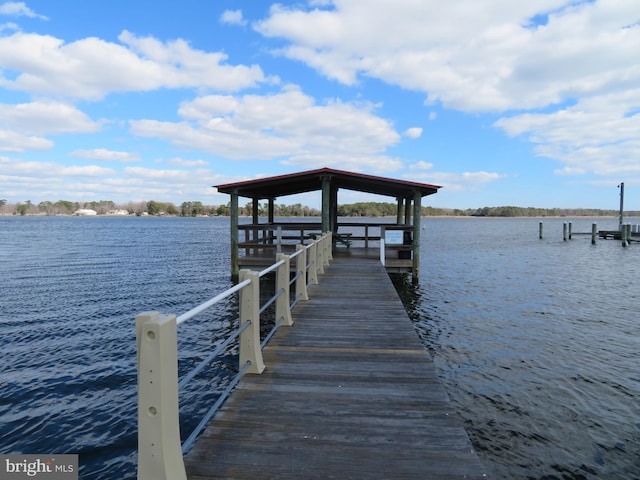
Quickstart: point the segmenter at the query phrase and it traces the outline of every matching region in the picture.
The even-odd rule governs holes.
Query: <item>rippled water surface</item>
[[[538,219],[430,219],[423,234],[421,283],[418,288],[405,287],[409,294],[404,298],[426,346],[430,349],[449,394],[465,422],[468,433],[493,478],[508,479],[640,479],[640,290],[637,279],[640,272],[640,243],[623,248],[618,240],[600,241],[593,247],[590,236],[573,236],[572,241],[562,242],[562,220],[544,219],[544,240],[538,240]],[[590,232],[592,220],[579,219],[573,221],[573,232]],[[617,219],[598,219],[600,229],[617,229]]]
[[[545,240],[538,240],[538,219],[428,219],[422,234],[420,286],[396,278],[411,315],[476,448],[494,479],[640,479],[640,290],[636,284],[640,268],[640,243],[623,249],[617,241],[601,241],[593,247],[587,235],[562,242],[562,220],[545,220]],[[81,479],[135,479],[136,419],[136,363],[134,314],[149,310],[180,314],[229,287],[228,218],[168,218],[0,217],[0,453],[80,453]],[[233,329],[232,305],[224,306],[181,329],[181,370]],[[184,425],[186,432],[216,392],[216,388],[202,396],[200,391],[183,391]],[[224,386],[233,362],[213,366],[200,383]],[[592,219],[573,220],[573,232],[590,232]],[[616,228],[617,219],[598,220],[601,228]]]

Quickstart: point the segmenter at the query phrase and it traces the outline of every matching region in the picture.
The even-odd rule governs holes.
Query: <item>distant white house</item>
[[[116,210],[111,210],[107,212],[107,215],[122,216],[128,216],[129,214],[128,210],[124,209],[114,209]]]
[[[75,212],[74,211],[74,215],[79,216],[93,216],[97,215],[97,212],[95,210],[89,209],[80,209]]]

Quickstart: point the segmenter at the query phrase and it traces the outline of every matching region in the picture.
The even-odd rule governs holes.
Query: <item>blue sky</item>
[[[80,0],[0,2],[0,198],[16,202],[113,200],[118,203],[145,200],[179,203],[198,200],[210,206],[227,203],[228,197],[217,193],[213,185],[326,167],[440,185],[444,188],[424,202],[435,207],[470,208],[505,205],[572,208],[618,208],[618,183],[625,182],[625,208],[640,210],[640,8],[638,0],[560,1],[442,0],[317,0],[275,3],[251,0],[153,0],[90,2]],[[340,191],[339,202],[394,200],[354,192]],[[278,203],[318,204],[317,194],[277,199]]]

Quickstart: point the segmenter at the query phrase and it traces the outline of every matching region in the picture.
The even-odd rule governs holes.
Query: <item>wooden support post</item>
[[[596,244],[597,240],[597,223],[593,223],[592,225],[591,238],[591,244],[594,245]]]
[[[413,261],[412,268],[412,283],[418,283],[419,279],[420,251],[420,235],[421,229],[420,225],[421,221],[421,195],[419,191],[414,192],[414,203],[413,226],[413,234],[412,257]]]
[[[186,475],[180,441],[178,384],[177,335],[176,315],[161,315],[157,312],[144,312],[135,317],[138,367],[138,480],[186,480]]]
[[[269,225],[274,223],[275,213],[275,199],[273,198],[269,198],[268,201],[268,221]]]
[[[231,254],[231,271],[232,281],[237,281],[239,269],[239,229],[238,231],[239,221],[238,194],[235,192],[231,194],[230,209],[230,232]]]
[[[405,208],[404,215],[405,213],[404,224],[408,226],[411,222],[411,199],[406,197],[405,202]]]
[[[282,290],[283,292],[276,300],[276,306],[275,317],[276,322],[282,319],[282,326],[289,326],[293,325],[290,304],[290,260],[289,256],[281,253],[276,255],[276,262],[283,260],[284,264],[277,268],[276,274],[275,289],[276,293]]]
[[[567,222],[564,222],[563,225],[563,241],[567,241],[567,231],[568,227]]]
[[[282,251],[282,244],[283,240],[282,235],[282,226],[278,226],[277,229],[277,238],[276,249],[276,253],[281,253]]]
[[[539,222],[539,239],[543,240],[543,222]]]
[[[297,277],[295,285],[296,296],[300,296],[301,300],[307,301],[309,298],[307,288],[307,273],[306,269],[307,263],[307,250],[305,245],[298,244],[296,247],[296,251],[301,251],[296,258],[296,275]]]
[[[262,373],[265,367],[262,357],[262,352],[260,346],[260,314],[259,316],[260,297],[259,272],[245,270],[241,270],[239,276],[240,282],[250,278],[251,283],[240,290],[239,298],[240,320],[241,328],[245,323],[250,322],[250,326],[243,331],[240,335],[239,343],[240,369],[249,361],[250,365],[246,373],[258,374]]]
[[[330,224],[331,222],[330,215],[331,201],[330,203],[331,195],[331,181],[329,176],[323,176],[322,179],[322,233],[331,230]]]
[[[572,238],[572,222],[568,222],[568,237],[570,241]]]
[[[397,199],[397,217],[396,222],[398,225],[402,223],[403,216],[404,200],[403,198],[399,197]]]
[[[628,233],[629,229],[627,227],[631,226],[627,224],[622,224],[620,228],[621,232],[621,236],[622,246],[626,248],[629,244]]]

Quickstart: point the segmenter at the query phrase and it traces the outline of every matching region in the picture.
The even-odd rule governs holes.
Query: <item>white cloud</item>
[[[410,138],[415,139],[419,138],[422,134],[423,133],[423,129],[418,127],[413,127],[408,129],[407,129],[404,134],[406,137]]]
[[[331,2],[317,2],[312,6],[274,7],[267,18],[253,26],[265,37],[282,39],[286,43],[275,53],[304,63],[321,74],[348,85],[356,85],[364,76],[426,94],[425,106],[440,102],[444,107],[469,112],[506,112],[516,110],[524,113],[506,116],[494,124],[511,136],[521,135],[534,144],[536,154],[563,163],[557,174],[633,175],[637,173],[640,96],[640,68],[637,59],[640,48],[640,2],[628,0],[506,2],[499,0],[461,0],[457,2],[398,0],[392,6],[385,0],[342,0]],[[432,111],[428,117],[433,120],[438,116]]]
[[[69,133],[84,133],[95,132],[101,129],[100,124],[93,121],[85,114],[72,105],[54,101],[41,100],[35,102],[11,105],[5,104],[0,104],[0,125],[24,134],[30,134],[43,135]]]
[[[124,30],[119,37],[121,44],[112,43],[96,38],[87,38],[68,43],[48,35],[18,33],[0,38],[0,68],[20,73],[14,78],[0,77],[0,87],[36,94],[97,100],[112,92],[147,91],[163,88],[207,88],[217,91],[231,92],[254,86],[266,80],[259,66],[229,65],[225,63],[227,56],[221,53],[210,53],[194,49],[184,40],[162,42],[152,37],[138,37]]]
[[[187,167],[205,167],[209,165],[209,162],[202,160],[188,160],[180,158],[173,158],[168,160],[169,165],[173,165]]]
[[[421,161],[419,161],[414,164],[410,165],[409,169],[414,170],[429,170],[433,168],[433,164],[429,162]]]
[[[51,178],[53,182],[60,177],[101,177],[113,175],[116,172],[112,169],[96,166],[67,166],[52,162],[42,162],[8,159],[5,157],[0,159],[1,161],[3,175],[17,177],[40,178]]]
[[[220,18],[220,22],[224,24],[236,25],[243,26],[247,24],[247,21],[243,18],[243,14],[241,10],[227,10],[223,12]]]
[[[427,174],[415,174],[411,176],[411,180],[420,181],[425,181],[439,185],[441,185],[449,191],[477,191],[484,185],[507,178],[508,175],[494,172],[478,171],[476,172],[464,172],[460,173],[452,172],[430,172]]]
[[[26,5],[24,2],[4,2],[0,7],[0,15],[15,16],[26,16],[32,18],[37,18],[43,20],[48,20],[47,16],[40,15],[36,13],[28,7]]]
[[[76,150],[70,153],[71,157],[93,160],[113,161],[120,162],[137,162],[141,160],[140,154],[134,153],[108,150],[103,148],[96,148],[98,149],[84,150]]]
[[[9,152],[23,152],[27,150],[48,150],[53,146],[53,142],[44,138],[35,136],[26,136],[13,131],[1,130],[0,128],[0,151]]]
[[[324,9],[320,7],[311,9],[275,7],[269,17],[254,26],[264,36],[282,38],[289,43],[279,53],[304,62],[325,75],[347,84],[355,84],[359,75],[369,76],[427,94],[430,101],[441,101],[446,106],[469,111],[498,110],[542,107],[573,96],[617,89],[640,79],[636,58],[640,45],[640,28],[627,26],[640,17],[640,4],[632,1],[607,1],[570,3],[565,0],[543,0],[536,2],[516,2],[463,0],[445,4],[436,0],[399,0],[391,5],[385,0],[341,0]],[[538,14],[548,19],[545,25],[532,25],[531,19]]]
[[[638,137],[640,130],[640,114],[635,113],[636,106],[640,106],[640,88],[582,99],[573,105],[550,113],[529,113],[505,117],[494,123],[512,137],[522,135],[536,145],[535,150],[538,155],[558,160],[567,166],[563,169],[559,170],[559,174],[567,175],[573,172],[577,174],[592,173],[599,175],[611,175],[636,174],[639,168],[640,141]]]
[[[199,98],[181,105],[179,113],[186,121],[177,123],[148,120],[131,121],[131,131],[138,136],[162,138],[179,147],[203,151],[230,159],[282,159],[286,164],[323,165],[343,166],[347,163],[358,166],[357,170],[362,170],[366,166],[371,169],[390,171],[401,167],[401,161],[384,157],[384,150],[400,141],[400,137],[389,122],[375,115],[371,105],[357,105],[334,101],[317,104],[314,99],[293,88],[288,88],[280,93],[266,96],[248,95],[239,97],[212,95]]]

